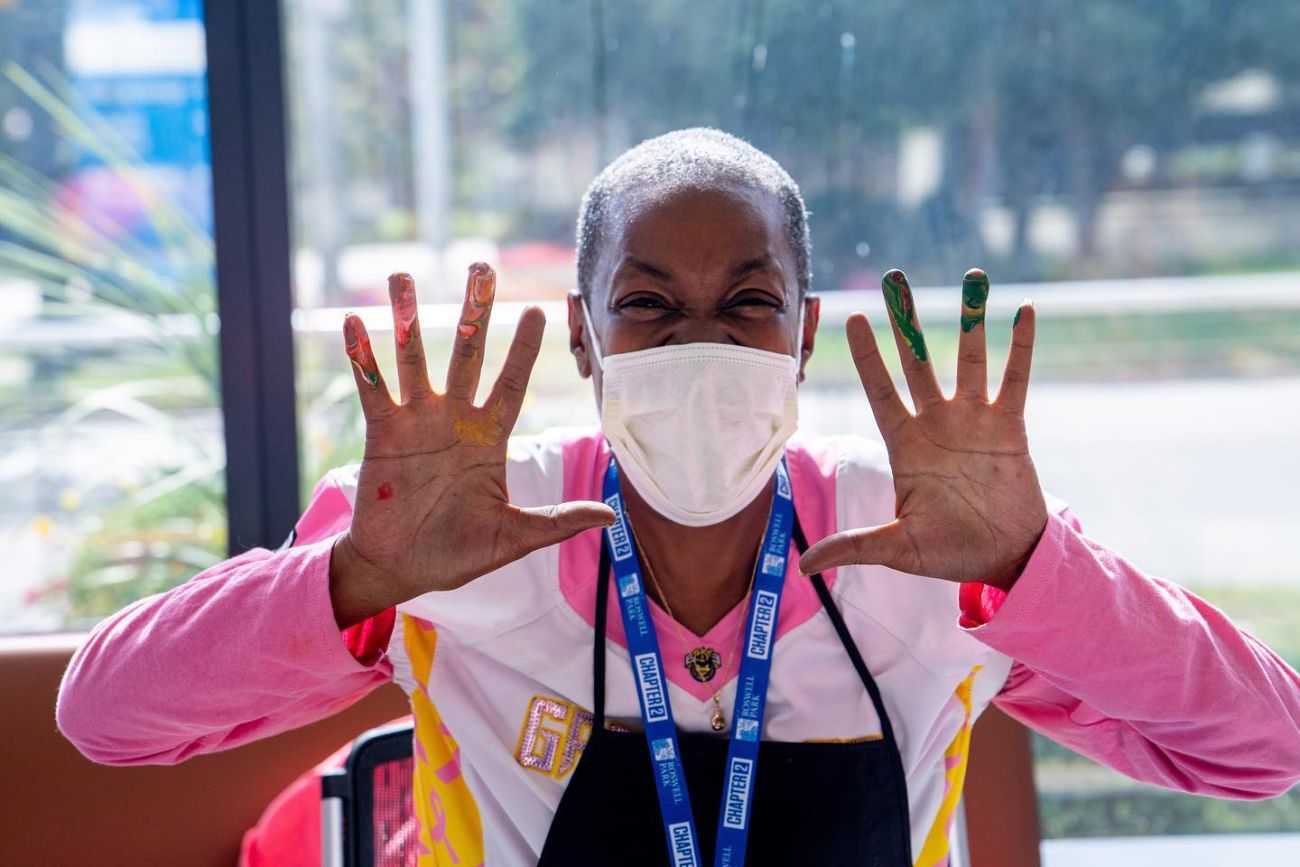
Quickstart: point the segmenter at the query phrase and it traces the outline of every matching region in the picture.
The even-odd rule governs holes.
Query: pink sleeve
[[[197,754],[219,751],[305,725],[341,710],[391,678],[391,664],[381,653],[371,666],[355,659],[336,624],[329,592],[329,565],[333,541],[349,524],[351,508],[344,493],[328,477],[317,486],[309,506],[295,528],[295,546],[275,552],[257,548],[209,568],[175,589],[135,602],[97,626],[72,658],[60,688],[56,712],[58,727],[89,759],[106,764],[175,764]]]
[[[1109,549],[1081,535],[1079,524],[1068,511],[1052,516],[1022,576],[1005,597],[965,588],[962,619],[986,623],[969,627],[970,634],[1017,661],[995,703],[1007,713],[1054,740],[1141,781],[1198,794],[1248,799],[1277,796],[1300,782],[1300,675],[1253,637],[1235,627],[1223,612],[1181,587],[1144,574]]]

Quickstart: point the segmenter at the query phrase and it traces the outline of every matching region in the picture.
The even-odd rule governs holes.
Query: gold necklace
[[[736,654],[733,652],[738,644],[745,621],[743,613],[726,656],[726,666],[723,670],[718,690],[714,692],[711,699],[713,708],[710,718],[711,729],[716,732],[723,732],[726,727],[726,719],[721,705],[720,694],[725,687],[731,666]],[[693,642],[687,640],[683,627],[674,615],[665,592],[657,580],[652,567],[633,529],[632,535],[645,570],[658,594],[665,610],[677,631],[682,645],[689,647]],[[719,655],[708,647],[702,646],[689,652],[684,662],[685,666],[699,681],[704,682],[709,678],[700,678],[692,666],[700,664],[700,654]],[[758,559],[756,555],[748,589],[742,601],[748,601],[756,576]],[[748,606],[744,605],[741,612],[747,612]],[[630,526],[631,519],[629,514],[628,521]],[[716,662],[713,667],[716,671]]]

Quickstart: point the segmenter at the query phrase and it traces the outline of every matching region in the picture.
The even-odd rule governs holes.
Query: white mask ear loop
[[[805,299],[801,296],[797,302],[799,305],[799,311],[796,340],[795,367],[796,383],[798,381],[802,366],[803,361],[802,357],[804,322],[804,316],[806,308]]]
[[[594,329],[590,313],[585,296],[580,296],[580,301],[584,317],[585,329],[589,338],[595,361],[599,367],[603,370],[603,354],[600,347],[599,340]]]

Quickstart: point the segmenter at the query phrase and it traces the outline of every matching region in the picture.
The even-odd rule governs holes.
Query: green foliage
[[[67,628],[89,628],[103,617],[138,599],[171,588],[224,558],[226,547],[226,517],[223,485],[191,482],[145,503],[131,497],[100,514],[101,527],[83,540],[70,565],[66,585]]]
[[[1057,795],[1039,796],[1040,832],[1045,839],[1059,838],[1289,832],[1300,829],[1300,791],[1262,802],[1226,800],[1163,792],[1158,790],[1143,790],[1125,793]]]
[[[4,66],[4,77],[52,121],[64,146],[103,165],[142,206],[152,239],[148,244],[111,229],[102,215],[88,215],[60,204],[57,182],[0,153],[0,272],[40,287],[46,320],[107,324],[137,337],[111,351],[65,351],[41,378],[22,387],[26,415],[43,425],[27,448],[40,456],[45,438],[67,440],[88,420],[114,419],[124,433],[145,432],[164,441],[186,444],[194,459],[178,466],[155,465],[146,478],[119,479],[113,490],[71,490],[57,515],[37,518],[60,550],[72,549],[66,574],[55,575],[35,597],[62,610],[76,623],[87,623],[140,596],[170,587],[220,559],[225,550],[223,451],[190,410],[209,410],[220,405],[212,239],[157,187],[136,153],[52,68],[37,75],[11,62]],[[94,513],[80,510],[80,502],[94,503]]]

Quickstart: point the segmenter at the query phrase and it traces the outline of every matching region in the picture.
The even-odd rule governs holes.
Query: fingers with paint
[[[882,288],[888,310],[904,341],[917,359],[925,362],[928,358],[924,337],[917,320],[913,296],[905,274],[900,270],[894,269],[887,272],[882,279]]]
[[[405,273],[395,273],[389,277],[389,293],[394,321],[395,335],[399,348],[405,348],[418,331],[416,296],[414,282],[410,275]]]
[[[377,388],[379,383],[379,369],[373,353],[368,335],[359,317],[354,314],[348,314],[344,323],[345,348],[349,359],[372,388]]]
[[[494,271],[485,263],[476,263],[471,269],[473,273],[469,284],[461,320],[456,330],[461,337],[469,338],[478,334],[484,324],[486,315],[494,297],[496,276]]]
[[[985,319],[986,305],[989,292],[989,281],[986,273],[980,269],[974,268],[967,272],[963,280],[962,293],[961,327],[963,332],[970,332],[975,326],[983,323]]]

